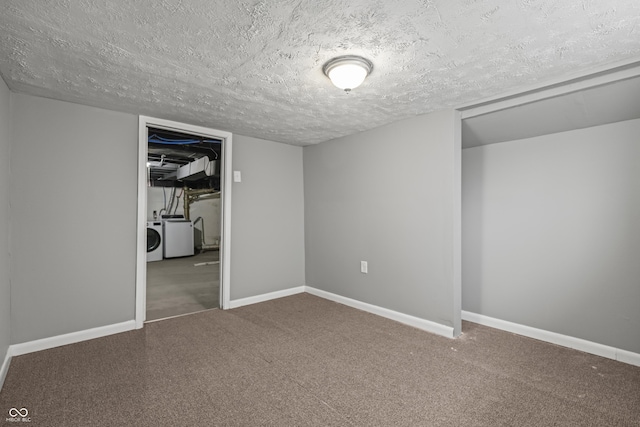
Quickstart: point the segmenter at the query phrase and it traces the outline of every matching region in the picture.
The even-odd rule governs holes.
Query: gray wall
[[[369,131],[304,148],[306,271],[307,285],[336,294],[456,328],[455,298],[453,257],[454,245],[454,177],[455,111],[443,111],[398,122]],[[360,273],[360,260],[369,261],[369,274]]]
[[[19,343],[121,322],[133,319],[135,282],[137,174],[137,116],[13,93],[13,141],[11,153],[12,279],[11,306],[12,343]]]
[[[11,125],[10,102],[11,95],[4,81],[0,77],[0,365],[2,365],[10,343],[10,280],[9,237],[10,233],[9,226],[9,205],[10,165]]]
[[[640,119],[625,122],[463,150],[463,310],[587,340],[638,353],[640,349],[640,261],[640,123]]]
[[[137,116],[20,94],[13,94],[12,117],[14,140],[11,156],[12,244],[11,343],[19,343],[130,320],[134,318],[137,196]],[[304,285],[304,225],[302,148],[234,134],[233,170],[242,170],[243,182],[234,184],[232,207],[232,300]],[[9,150],[4,136],[0,133],[1,150]],[[0,108],[0,121],[9,121]],[[0,314],[8,316],[8,309]]]
[[[138,116],[13,93],[12,116],[15,140],[11,155],[12,183],[13,281],[11,299],[12,343],[18,343],[130,320],[134,317],[135,284]],[[233,169],[242,171],[243,182],[234,184],[232,206],[231,299],[237,299],[304,285],[304,222],[302,148],[234,134]]]
[[[232,204],[231,289],[231,299],[233,300],[305,285],[303,170],[302,172],[302,148],[240,135],[233,135],[233,169],[242,172],[242,182],[233,184]]]

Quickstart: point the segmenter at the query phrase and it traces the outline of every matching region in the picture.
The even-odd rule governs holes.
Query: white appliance
[[[147,262],[157,261],[161,261],[163,258],[163,225],[162,221],[147,221]]]
[[[194,239],[193,222],[185,219],[163,219],[164,258],[170,258],[188,256],[194,255]]]

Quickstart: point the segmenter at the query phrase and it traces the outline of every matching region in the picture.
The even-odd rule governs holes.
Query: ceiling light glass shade
[[[362,84],[366,77],[369,75],[373,68],[372,63],[364,58],[356,56],[343,56],[332,59],[324,65],[323,70],[324,74],[330,79],[335,86],[348,92]]]

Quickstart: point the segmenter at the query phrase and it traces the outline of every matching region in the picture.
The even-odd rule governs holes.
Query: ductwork
[[[194,181],[214,175],[216,167],[216,161],[210,161],[208,157],[205,156],[177,169],[177,180],[184,181]]]

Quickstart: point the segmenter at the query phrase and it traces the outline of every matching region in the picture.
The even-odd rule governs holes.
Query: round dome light
[[[328,61],[323,67],[323,72],[332,82],[335,86],[348,92],[362,84],[366,77],[371,73],[373,66],[371,62],[364,58],[357,56],[341,56]]]

